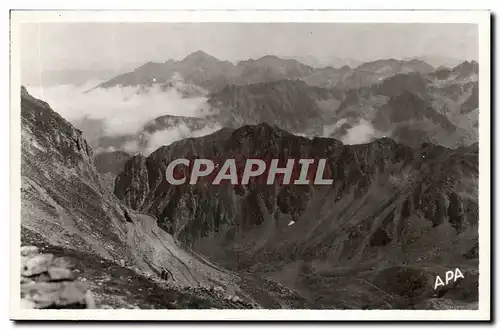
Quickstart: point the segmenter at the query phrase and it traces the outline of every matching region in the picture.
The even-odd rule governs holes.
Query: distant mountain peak
[[[458,73],[461,75],[468,75],[473,73],[477,74],[479,70],[479,66],[478,62],[474,61],[469,61],[467,60],[453,68],[453,71]]]
[[[134,69],[135,72],[145,69],[152,69],[159,66],[161,66],[164,64],[157,62],[149,61]]]
[[[188,61],[192,61],[209,60],[214,61],[212,60],[220,61],[220,60],[213,56],[201,50],[198,50],[188,55],[182,60],[183,62]]]
[[[21,86],[21,96],[29,96],[29,94],[25,86]]]
[[[344,65],[338,70],[342,72],[347,72],[351,70],[351,67],[347,65]]]
[[[281,59],[278,56],[274,55],[265,55],[259,58],[260,59]]]

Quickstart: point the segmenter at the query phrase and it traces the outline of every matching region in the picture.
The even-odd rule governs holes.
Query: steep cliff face
[[[363,260],[374,246],[393,244],[406,246],[410,240],[404,228],[410,228],[416,223],[434,232],[447,226],[454,237],[465,231],[477,232],[477,145],[456,150],[427,144],[415,149],[398,144],[389,139],[380,139],[368,144],[347,146],[334,139],[321,138],[309,139],[293,135],[276,127],[261,124],[253,126],[245,126],[232,132],[220,131],[206,137],[184,140],[159,149],[147,158],[131,160],[117,179],[115,194],[134,208],[157,217],[160,226],[176,237],[195,246],[200,242],[214,241],[221,242],[233,252],[239,245],[249,259],[273,255],[276,262],[285,258],[296,259],[307,256],[324,257],[329,255],[339,262],[352,259],[356,255]],[[334,180],[331,186],[306,185],[298,186],[251,182],[247,185],[213,185],[209,182],[193,185],[187,184],[172,186],[165,179],[166,166],[176,158],[208,158],[222,163],[227,159],[278,159],[282,160],[306,158],[327,160],[326,173]],[[415,239],[425,238],[426,234],[418,232]],[[332,244],[337,247],[337,252],[332,252]],[[297,223],[289,228],[290,220]],[[237,266],[242,266],[243,256]]]
[[[136,155],[127,162],[125,166],[124,171],[132,174],[127,177],[119,176],[116,181],[115,181],[118,187],[127,186],[127,190],[115,189],[115,195],[136,210],[144,202],[148,188],[148,183],[149,183],[146,165],[146,157],[140,155]]]
[[[321,105],[321,101],[335,100],[338,96],[336,91],[309,86],[301,80],[281,80],[240,86],[236,85],[228,85],[219,92],[212,95],[208,101],[214,116],[222,126],[227,127],[237,128],[243,125],[253,125],[261,123],[273,124],[292,132],[306,132],[312,130],[320,130],[323,124],[322,120],[323,112]]]
[[[189,252],[182,250],[174,238],[157,226],[156,218],[139,213],[121,203],[104,185],[94,165],[94,155],[81,133],[50,108],[49,104],[31,97],[23,87],[21,91],[22,147],[21,175],[22,179],[21,194],[21,221],[23,237],[30,244],[50,246],[61,254],[61,249],[74,254],[85,255],[88,262],[85,266],[93,269],[92,275],[96,274],[94,267],[102,268],[103,259],[108,264],[120,265],[129,275],[133,272],[136,279],[149,272],[150,276],[159,276],[162,268],[168,269],[173,275],[173,284],[183,286],[213,285],[217,283],[225,288],[226,292],[240,291],[235,283],[239,279],[234,275]],[[148,181],[140,172],[135,172],[144,186],[135,186],[133,182],[127,183],[138,192],[146,189]],[[112,298],[116,300],[127,301],[127,292],[116,291]],[[127,171],[137,160],[140,168],[141,160],[134,158]],[[99,288],[98,283],[89,279],[94,288]],[[131,203],[134,207],[142,203],[140,197],[135,204]],[[165,307],[170,303],[165,299]]]
[[[116,175],[122,172],[123,168],[125,164],[132,156],[126,152],[122,151],[112,151],[108,152],[103,152],[95,155],[94,160],[95,166],[97,170],[100,174],[104,174],[108,173]]]

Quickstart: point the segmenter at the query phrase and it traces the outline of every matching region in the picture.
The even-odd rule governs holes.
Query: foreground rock
[[[54,309],[78,309],[95,308],[95,304],[89,290],[85,284],[77,280],[74,271],[74,265],[70,262],[60,257],[56,257],[52,254],[40,254],[38,248],[34,246],[23,246],[21,249],[21,308]]]

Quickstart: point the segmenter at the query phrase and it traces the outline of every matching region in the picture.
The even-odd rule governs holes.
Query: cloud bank
[[[180,125],[173,127],[169,129],[156,132],[147,137],[148,143],[147,147],[143,153],[147,155],[153,152],[161,146],[170,144],[179,140],[192,137],[199,137],[203,136],[208,135],[222,128],[222,126],[216,125],[209,125],[199,130],[192,130],[185,124],[180,124]]]
[[[107,89],[100,88],[84,93],[91,88],[99,84],[99,81],[90,81],[80,86],[70,85],[59,85],[46,87],[34,86],[27,86],[30,93],[34,96],[48,102],[53,109],[84,132],[85,137],[97,152],[123,150],[131,154],[140,153],[148,155],[160,147],[190,137],[198,137],[210,134],[223,127],[207,121],[207,125],[197,130],[192,130],[185,123],[152,133],[142,132],[144,125],[161,116],[170,115],[188,117],[203,117],[207,106],[207,98],[202,93],[194,92],[195,97],[184,97],[186,91],[190,92],[196,90],[196,86],[192,87],[184,84],[181,77],[175,76],[172,82],[173,87],[165,88],[159,85],[154,85],[148,88],[128,87],[115,87]],[[345,144],[357,144],[366,143],[386,135],[375,129],[367,119],[360,119],[339,138]],[[349,120],[341,119],[333,125],[324,125],[322,136],[329,137]],[[103,144],[103,136],[108,142]]]
[[[373,126],[370,122],[364,119],[360,119],[354,126],[347,130],[347,133],[342,137],[341,141],[345,144],[351,145],[354,144],[358,144],[367,143],[373,140],[382,136],[382,133],[378,132]]]
[[[115,137],[136,135],[141,131],[145,124],[158,117],[168,115],[191,117],[200,117],[202,108],[206,106],[206,97],[202,96],[190,97],[183,97],[182,93],[187,90],[177,76],[173,83],[174,87],[165,89],[158,85],[140,89],[136,87],[115,87],[107,89],[100,88],[84,93],[91,88],[99,84],[99,81],[90,81],[80,86],[70,85],[59,85],[46,87],[36,86],[26,86],[32,95],[45,101],[58,113],[84,132],[85,136],[94,148],[99,149],[99,139],[103,137]],[[219,126],[209,126],[197,131],[190,131],[188,127],[180,125],[180,127],[172,128],[146,136],[148,142],[146,150],[140,150],[138,141],[123,141],[123,145],[113,146],[117,149],[122,149],[131,153],[142,152],[148,154],[160,146],[169,144],[183,138],[208,134],[220,128]]]

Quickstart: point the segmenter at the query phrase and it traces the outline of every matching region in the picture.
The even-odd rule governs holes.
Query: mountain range
[[[206,100],[197,117],[168,116],[175,125],[156,125],[125,136],[103,136],[95,147],[122,149],[126,143],[135,142],[140,146],[135,150],[145,154],[151,134],[169,129],[176,125],[183,130],[209,133],[220,127],[237,128],[241,126],[265,122],[297,134],[331,137],[347,141],[349,130],[357,131],[359,126],[367,126],[364,138],[358,138],[360,143],[377,137],[390,136],[397,141],[406,144],[418,144],[428,142],[454,148],[477,142],[478,110],[478,62],[464,62],[452,68],[433,69],[431,65],[416,59],[402,61],[390,59],[364,63],[355,68],[351,67],[314,69],[291,59],[283,60],[273,56],[266,56],[256,60],[241,61],[237,65],[219,60],[202,52],[195,52],[181,61],[168,61],[164,63],[150,63],[102,84],[98,88],[135,85],[142,89],[159,83],[165,89],[176,88],[187,98],[205,95]],[[160,116],[151,122],[161,122]]]
[[[353,68],[346,66],[338,68],[329,67],[321,68],[315,68],[300,62],[292,58],[282,58],[272,55],[267,55],[260,58],[241,61],[236,64],[228,61],[222,61],[202,51],[197,51],[179,61],[171,60],[161,63],[149,62],[130,72],[125,73],[100,84],[95,88],[109,88],[115,86],[134,86],[168,82],[176,74],[182,76],[187,83],[196,85],[206,89],[210,92],[216,92],[230,84],[242,85],[276,81],[286,79],[302,79],[310,84],[322,87],[336,87],[349,88],[366,86],[397,73],[413,72],[428,73],[435,70],[432,66],[418,59],[413,59],[408,61],[391,59],[363,63]]]
[[[53,110],[48,103],[33,97],[21,87],[21,177],[21,230],[23,243],[39,246],[43,251],[80,258],[83,276],[97,295],[96,304],[120,308],[221,308],[376,309],[476,309],[478,300],[478,81],[479,67],[474,61],[438,70],[420,59],[398,60],[388,59],[337,68],[314,68],[295,60],[268,56],[234,64],[197,51],[180,61],[150,62],[95,87],[101,89],[135,85],[138,93],[154,85],[181,90],[184,98],[205,96],[206,100],[197,117],[164,115],[151,119],[134,134],[101,136],[94,151],[84,133]],[[247,184],[196,184],[170,185],[165,178],[166,165],[178,158],[206,158],[219,161],[256,159],[325,159],[332,185],[303,185],[265,184],[253,179]],[[434,290],[435,277],[459,267],[465,278]],[[181,130],[180,138],[171,141],[159,133]],[[165,268],[173,275],[170,280],[161,279]],[[168,143],[151,149],[156,138]],[[135,144],[134,152],[125,151],[124,145]]]

